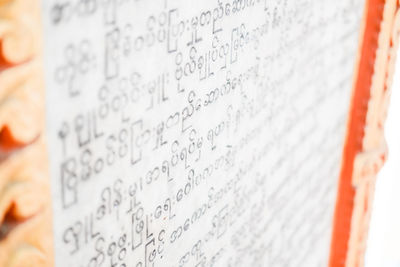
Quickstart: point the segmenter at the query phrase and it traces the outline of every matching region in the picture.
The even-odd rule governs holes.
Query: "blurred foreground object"
[[[0,2],[0,266],[31,267],[53,265],[53,251],[51,207],[47,152],[45,145],[45,96],[43,78],[42,51],[42,34],[40,19],[40,0],[6,0]]]

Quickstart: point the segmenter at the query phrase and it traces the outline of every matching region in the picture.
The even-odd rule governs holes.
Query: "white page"
[[[174,266],[327,266],[334,206],[355,62],[361,14],[364,2],[360,0],[270,0],[225,1],[165,0],[80,0],[69,1],[43,0],[48,133],[52,188],[56,266]]]

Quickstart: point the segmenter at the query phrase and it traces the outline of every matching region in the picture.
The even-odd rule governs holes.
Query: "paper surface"
[[[47,117],[53,204],[56,266],[308,266],[327,266],[333,213],[356,55],[363,1],[301,1],[297,0],[273,1],[117,0],[56,1],[43,0],[43,20],[45,32],[45,64],[47,99]]]

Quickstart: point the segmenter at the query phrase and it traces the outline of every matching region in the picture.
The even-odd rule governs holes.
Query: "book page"
[[[327,266],[337,186],[349,107],[360,25],[364,0],[202,0],[43,0],[44,45],[47,105],[47,120],[54,219],[55,266],[95,267],[100,266],[136,267],[159,266]]]

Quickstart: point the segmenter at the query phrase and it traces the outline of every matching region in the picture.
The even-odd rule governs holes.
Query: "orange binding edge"
[[[334,267],[346,266],[351,267],[363,266],[367,240],[369,220],[371,211],[376,176],[386,158],[387,150],[383,134],[383,127],[389,101],[391,80],[392,80],[399,37],[400,21],[399,0],[366,0],[363,22],[361,26],[360,43],[353,84],[353,92],[348,121],[346,138],[343,153],[342,162],[332,236],[329,266]]]

